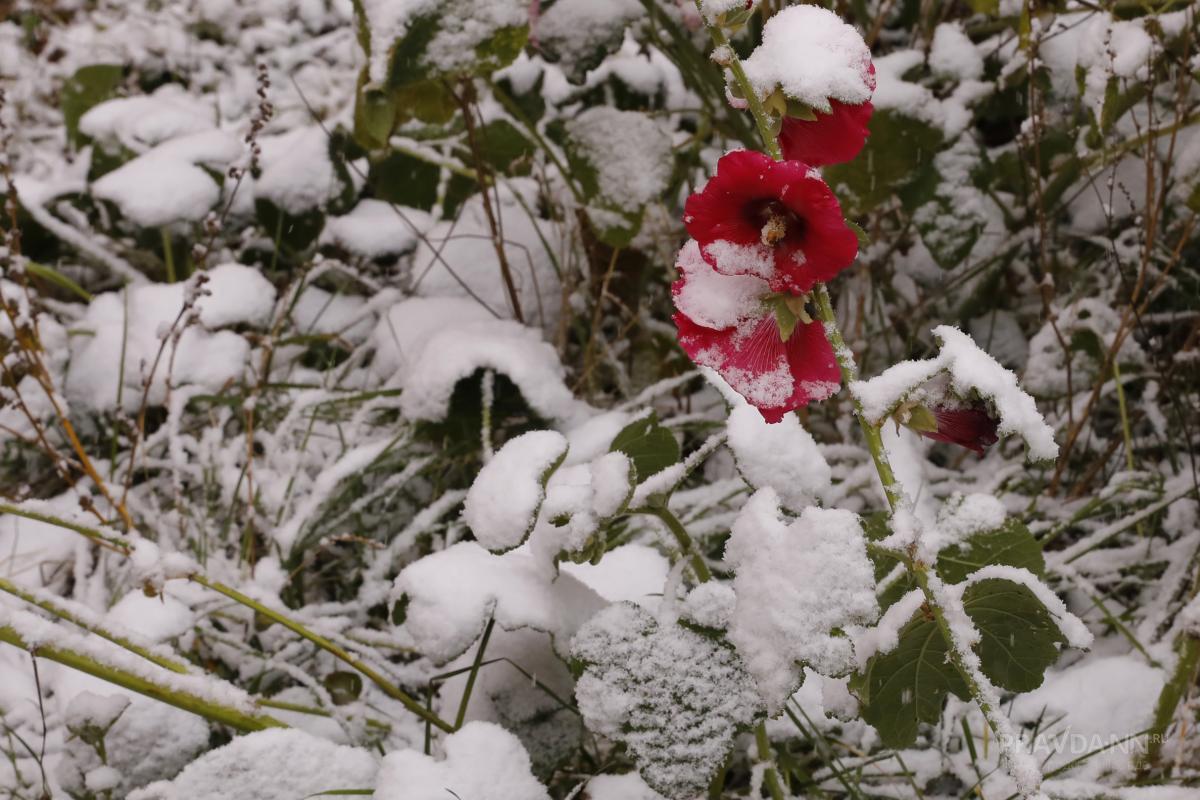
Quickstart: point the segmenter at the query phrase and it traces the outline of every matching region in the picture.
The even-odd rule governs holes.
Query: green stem
[[[772,800],[785,800],[785,795],[781,786],[778,772],[774,765],[772,752],[769,738],[767,734],[765,722],[760,722],[755,730],[755,740],[759,759],[768,764],[764,777],[764,781]]]
[[[0,578],[0,590],[12,595],[53,615],[117,645],[165,669],[178,674],[188,674],[192,671],[185,662],[161,655],[87,620],[46,596],[32,593],[4,578]]]
[[[167,282],[170,283],[175,283],[177,279],[171,237],[169,230],[166,226],[162,226],[160,230],[163,248]]]
[[[387,678],[354,657],[342,648],[287,616],[222,583],[211,581],[199,574],[191,575],[191,580],[239,603],[280,624],[329,653],[358,671],[371,680],[386,694],[399,702],[419,718],[450,734],[455,728],[421,705],[418,701],[390,682]]]
[[[464,724],[467,710],[477,676],[482,663],[485,651],[494,627],[494,616],[489,620],[481,638],[474,661],[470,670],[456,717],[454,725],[455,730],[460,729]]]
[[[104,663],[86,654],[64,647],[28,643],[17,631],[8,626],[0,626],[0,641],[30,652],[36,657],[43,657],[93,676],[105,681],[244,732],[251,732],[276,727],[287,727],[284,723],[267,716],[255,716],[234,708],[220,704],[182,689],[168,687],[114,665]]]
[[[708,25],[708,32],[717,48],[723,48],[732,55],[728,66],[748,106],[766,150],[774,160],[782,160],[782,154],[768,116],[760,98],[748,78],[741,63],[723,30],[715,25]],[[703,18],[704,12],[698,0],[696,4]]]
[[[131,549],[131,542],[123,537],[104,533],[98,529],[46,514],[30,510],[23,507],[5,503],[0,503],[0,512],[37,521],[76,532],[92,540],[100,545],[117,551],[124,555],[128,555]]]
[[[696,551],[692,539],[676,516],[664,505],[654,504],[636,510],[636,513],[648,514],[656,517],[664,523],[675,539],[685,557],[690,556],[693,569],[699,582],[706,582],[712,578],[712,573],[702,555]]]

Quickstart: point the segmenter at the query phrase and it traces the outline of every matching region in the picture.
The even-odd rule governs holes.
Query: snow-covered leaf
[[[517,437],[506,443],[480,471],[467,494],[464,506],[464,518],[481,544],[494,552],[505,552],[522,544],[533,529],[546,494],[547,482],[566,456],[568,445],[566,438],[554,431],[533,431]]]
[[[583,667],[576,688],[576,699],[589,730],[626,743],[646,783],[665,796],[679,800],[702,793],[714,774],[723,765],[737,733],[750,725],[763,710],[739,656],[728,646],[674,623],[659,624],[648,612],[630,603],[617,603],[602,611],[581,628],[572,642],[572,655]]]

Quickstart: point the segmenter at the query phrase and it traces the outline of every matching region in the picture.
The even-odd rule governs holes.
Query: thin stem
[[[177,278],[170,232],[167,226],[162,226],[160,230],[162,242],[167,283],[175,283]]]
[[[755,731],[756,745],[759,759],[768,764],[764,777],[764,781],[772,800],[785,800],[785,795],[783,791],[778,773],[774,765],[770,742],[767,732],[765,723],[759,723]]]
[[[690,556],[693,569],[699,582],[708,582],[712,577],[712,573],[702,555],[696,551],[692,539],[676,516],[664,505],[654,504],[636,510],[637,513],[649,514],[658,518],[664,523],[675,539],[685,557]]]
[[[454,725],[455,730],[460,729],[464,724],[467,710],[474,686],[495,622],[494,617],[489,620],[481,638],[474,661],[470,670],[461,700]]]
[[[180,688],[168,687],[114,665],[102,662],[86,654],[65,647],[29,643],[12,627],[0,625],[0,641],[28,651],[38,657],[43,657],[93,676],[105,681],[244,732],[250,732],[275,727],[287,727],[284,723],[267,716],[255,716],[199,696]]]
[[[326,651],[372,680],[387,695],[398,701],[418,717],[447,733],[453,732],[455,728],[421,705],[418,701],[390,682],[387,678],[354,657],[339,646],[285,615],[222,583],[211,581],[199,574],[191,575],[191,580],[241,604],[280,624]]]
[[[723,30],[718,25],[708,25],[708,32],[717,48],[724,48],[730,55],[729,68],[748,106],[766,150],[773,159],[781,160],[782,154],[768,116],[757,93],[748,78],[741,63]],[[705,13],[698,0],[696,4],[703,18]]]

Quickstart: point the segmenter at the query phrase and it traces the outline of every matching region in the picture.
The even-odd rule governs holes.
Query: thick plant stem
[[[456,728],[424,707],[415,699],[393,684],[384,676],[352,656],[341,647],[316,633],[287,616],[222,583],[211,581],[199,574],[191,576],[191,580],[223,595],[247,607],[280,624],[326,651],[353,668],[371,680],[387,695],[398,701],[414,714],[446,733],[452,733]]]
[[[65,647],[31,644],[24,639],[19,632],[8,626],[0,626],[0,641],[31,652],[38,657],[43,657],[101,679],[105,681],[244,732],[251,732],[274,727],[288,727],[283,723],[268,716],[255,716],[238,709],[217,703],[184,690],[157,683],[142,676],[113,665],[104,663],[88,655]]]
[[[940,601],[933,585],[939,580],[917,556],[914,543],[909,552],[899,554],[916,581],[947,645],[951,661],[961,676],[992,730],[1001,738],[1010,726],[999,710],[988,698],[988,693],[968,664],[970,655],[953,634],[946,617],[946,609]],[[751,85],[737,56],[728,45],[728,39],[717,26],[710,25],[708,29],[715,44],[724,48],[729,60],[728,66],[752,113],[766,150],[774,160],[781,160],[781,152],[766,112]],[[902,490],[897,482],[882,440],[880,428],[867,421],[860,403],[854,399],[854,410],[893,516],[907,505]],[[818,283],[811,292],[817,312],[836,357],[843,381],[848,387],[858,379],[857,364],[841,333],[827,288],[824,284]],[[1020,793],[1026,797],[1039,796],[1039,787],[1028,787]],[[697,0],[697,6],[704,15],[701,3]]]

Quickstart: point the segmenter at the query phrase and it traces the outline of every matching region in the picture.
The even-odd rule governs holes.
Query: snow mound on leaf
[[[403,254],[412,251],[416,246],[422,233],[431,226],[433,218],[427,211],[399,206],[381,200],[363,198],[346,215],[329,217],[320,237],[321,244],[335,245],[357,255],[372,259]]]
[[[120,146],[137,153],[142,153],[155,146],[174,138],[215,127],[216,112],[213,107],[175,83],[167,83],[150,95],[114,99],[103,102],[88,110],[79,120],[79,129],[85,135],[103,144]]]
[[[206,171],[189,163],[165,158],[150,153],[135,159],[108,173],[93,184],[92,191],[95,197],[111,202],[120,209],[123,216],[140,227],[152,228],[182,221],[199,222],[220,200],[220,187]]]
[[[498,556],[488,552],[475,542],[463,542],[409,564],[397,577],[391,594],[405,606],[404,627],[422,653],[437,663],[445,663],[465,651],[483,631],[489,614],[505,630],[529,627],[552,634],[558,647],[563,648],[580,625],[606,604],[598,594],[569,574],[555,575],[521,549]]]
[[[607,552],[598,564],[565,562],[559,565],[561,571],[576,578],[610,602],[629,601],[645,606],[657,604],[658,599],[655,595],[660,593],[669,571],[669,562],[660,552],[644,544],[629,544],[619,546]]]
[[[734,454],[738,469],[746,481],[756,489],[773,487],[786,509],[798,512],[815,502],[831,485],[831,469],[812,436],[801,424],[795,414],[786,414],[779,423],[766,423],[758,410],[743,401],[731,412],[727,422],[728,444]]]
[[[557,420],[580,420],[590,413],[583,403],[576,400],[564,382],[564,371],[554,348],[542,340],[540,332],[509,320],[497,320],[475,302],[448,296],[444,298],[412,298],[395,305],[382,317],[370,339],[375,349],[374,372],[403,390],[400,405],[407,418],[419,420],[439,420],[445,418],[456,383],[480,370],[491,369],[501,373],[515,384],[529,406],[542,417]]]
[[[123,410],[134,411],[141,405],[144,380],[164,344],[161,335],[168,331],[181,312],[190,283],[140,285],[95,296],[77,327],[91,335],[71,337],[65,388],[68,400],[99,411],[116,408],[119,392]],[[208,293],[197,300],[200,325],[176,326],[183,331],[176,346],[168,340],[148,394],[151,406],[165,402],[168,368],[172,366],[171,385],[194,385],[214,393],[241,375],[250,353],[249,341],[235,332],[210,329],[237,324],[261,324],[267,320],[274,305],[275,290],[256,269],[227,263],[210,270],[204,288]]]
[[[322,207],[330,200],[338,196],[345,188],[330,157],[329,134],[319,125],[298,127],[278,135],[260,137],[259,142],[261,149],[261,172],[253,184],[254,198],[268,201],[283,211],[295,215]]]
[[[561,463],[568,449],[567,439],[555,431],[533,431],[519,436],[506,443],[480,471],[468,492],[464,505],[464,518],[479,542],[493,552],[507,551],[521,544],[533,528],[546,493],[546,483],[550,473]]]
[[[468,723],[445,739],[444,759],[439,761],[410,749],[388,754],[382,763],[374,796],[377,800],[445,800],[450,797],[474,800],[550,800],[547,791],[532,775],[529,756],[516,736],[495,724],[477,721]]]
[[[623,111],[604,106],[598,106],[587,110],[566,124],[566,130],[572,142],[595,170],[600,198],[618,208],[633,211],[655,199],[666,189],[671,173],[671,142],[660,126],[648,115],[631,111]]]
[[[872,86],[869,71],[871,52],[859,32],[830,10],[810,5],[787,7],[773,15],[764,26],[762,42],[742,64],[755,91],[763,98],[779,87],[787,96],[826,113],[831,111],[830,98],[855,106],[871,100]]]
[[[779,519],[779,498],[772,489],[761,489],[751,497],[736,520],[725,553],[726,562],[737,572],[732,586],[738,598],[728,636],[743,657],[770,712],[778,711],[802,680],[804,664],[829,677],[843,674],[856,666],[851,640],[833,633],[853,625],[871,623],[878,614],[873,567],[866,554],[866,542],[857,516],[850,512],[809,507],[790,525]]]
[[[295,729],[272,729],[240,736],[228,744],[209,752],[189,765],[173,781],[155,783],[129,795],[129,800],[189,800],[194,797],[209,800],[291,800],[330,790],[369,789],[374,785],[377,763],[367,750],[335,744]]]

